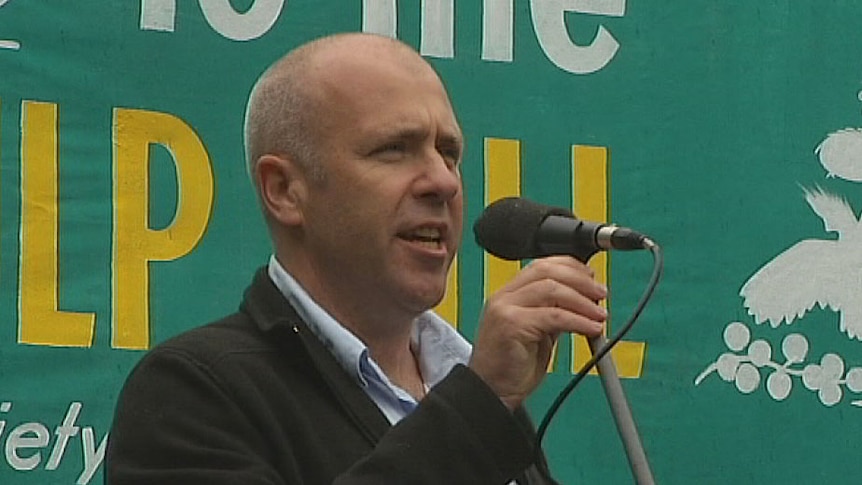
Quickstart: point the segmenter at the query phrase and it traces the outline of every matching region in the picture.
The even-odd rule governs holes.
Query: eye
[[[384,152],[400,152],[405,150],[406,145],[402,142],[393,142],[385,145],[380,148],[379,151]]]
[[[392,141],[380,145],[372,151],[372,156],[385,159],[396,159],[401,157],[408,149],[408,147],[406,143],[402,141]]]
[[[462,154],[460,146],[452,145],[445,145],[438,148],[438,151],[441,155],[446,161],[447,165],[453,168],[459,168],[461,160]]]

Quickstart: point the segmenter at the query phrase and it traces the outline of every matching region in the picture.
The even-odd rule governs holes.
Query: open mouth
[[[443,249],[443,239],[441,231],[439,228],[427,227],[422,227],[402,234],[400,236],[401,238],[410,242],[429,249]]]

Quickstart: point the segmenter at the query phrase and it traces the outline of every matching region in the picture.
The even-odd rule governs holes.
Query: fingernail
[[[608,293],[608,289],[606,285],[600,283],[596,283],[596,288],[602,298],[606,297]]]
[[[599,306],[598,309],[600,315],[603,319],[608,317],[608,312],[606,308],[601,306]]]

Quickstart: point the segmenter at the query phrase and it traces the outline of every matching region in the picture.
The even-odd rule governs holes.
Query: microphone
[[[473,226],[476,243],[493,255],[506,260],[531,259],[554,255],[570,255],[584,263],[598,251],[613,249],[624,250],[648,249],[655,244],[646,236],[631,229],[610,224],[590,222],[577,219],[571,211],[562,208],[543,205],[523,198],[507,197],[496,201],[488,206],[476,221]]]
[[[579,220],[572,212],[562,208],[546,206],[522,198],[511,197],[498,200],[488,206],[473,225],[476,243],[493,255],[506,260],[534,259],[554,255],[571,255],[585,264],[598,251],[612,249],[632,250],[643,249],[657,250],[657,244],[644,235],[628,228]],[[601,335],[587,340],[594,356],[603,355],[596,362],[603,387],[636,482],[640,485],[651,485],[655,484],[639,435],[613,361],[607,354],[610,348],[605,337]]]

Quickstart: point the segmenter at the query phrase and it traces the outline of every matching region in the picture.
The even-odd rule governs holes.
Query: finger
[[[517,325],[513,331],[521,334],[521,338],[516,340],[539,342],[547,338],[555,339],[559,333],[574,333],[590,337],[594,337],[601,334],[604,326],[603,321],[598,321],[583,315],[558,308],[546,308],[520,307],[512,310],[511,316],[515,321],[524,322],[520,325]]]
[[[503,293],[518,291],[527,286],[542,280],[551,280],[576,289],[592,300],[599,300],[607,297],[607,287],[595,281],[592,269],[571,257],[556,257],[536,260],[525,268],[499,291]]]
[[[607,310],[596,302],[600,299],[597,292],[586,292],[552,279],[544,279],[531,282],[515,291],[495,295],[488,301],[496,305],[508,305],[520,307],[529,307],[538,308],[542,307],[557,308],[582,315],[592,320],[603,321],[607,318]],[[593,284],[587,281],[587,290],[593,289]]]

